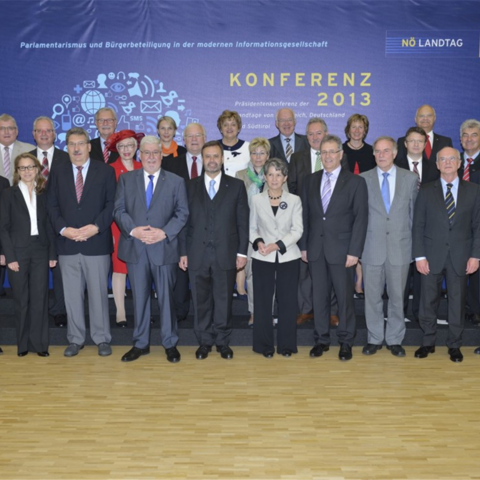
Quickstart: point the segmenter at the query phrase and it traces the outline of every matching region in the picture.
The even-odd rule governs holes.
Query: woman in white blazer
[[[287,179],[288,166],[282,159],[272,158],[265,163],[264,170],[267,189],[251,198],[250,223],[250,239],[254,250],[252,257],[255,321],[253,331],[253,350],[270,359],[274,354],[274,334],[271,313],[273,296],[276,290],[278,303],[277,352],[288,358],[297,351],[296,326],[298,277],[301,254],[297,244],[303,233],[302,208],[300,197],[287,192],[282,188]]]

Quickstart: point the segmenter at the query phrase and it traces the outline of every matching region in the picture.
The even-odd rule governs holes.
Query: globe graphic
[[[105,97],[99,91],[95,90],[89,90],[82,95],[81,101],[81,105],[84,111],[90,115],[94,115],[98,109],[105,107]]]

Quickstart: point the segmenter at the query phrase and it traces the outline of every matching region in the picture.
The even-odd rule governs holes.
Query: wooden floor
[[[385,348],[372,357],[362,356],[360,348],[354,348],[354,360],[344,363],[337,359],[338,348],[333,348],[320,359],[309,359],[307,347],[290,359],[277,356],[269,360],[255,354],[247,347],[236,347],[233,361],[222,360],[216,352],[201,362],[194,358],[195,347],[181,347],[182,361],[176,365],[167,364],[163,349],[154,347],[151,354],[128,365],[119,361],[126,348],[115,347],[112,357],[99,358],[95,347],[86,347],[76,358],[63,358],[63,347],[51,347],[51,357],[44,359],[32,354],[18,359],[14,346],[5,348],[0,360],[0,479],[329,479],[449,479],[456,480],[480,478],[480,356],[473,355],[473,348],[464,348],[465,360],[461,365],[450,362],[445,347],[423,360],[413,358],[414,347],[407,347],[407,358],[395,358]]]

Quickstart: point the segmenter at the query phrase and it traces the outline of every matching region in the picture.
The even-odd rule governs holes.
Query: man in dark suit
[[[192,123],[187,125],[183,133],[184,142],[187,150],[186,154],[180,155],[176,158],[172,157],[162,162],[162,169],[174,173],[182,178],[187,182],[201,175],[203,167],[201,151],[206,139],[206,133],[204,127],[200,124],[196,123]],[[190,307],[190,294],[188,272],[178,268],[174,291],[174,302],[177,320],[181,321],[185,320],[188,315]]]
[[[284,108],[277,111],[275,115],[275,124],[280,134],[269,139],[271,149],[270,154],[270,158],[280,158],[289,163],[293,153],[308,149],[309,147],[306,137],[303,135],[296,134],[294,131],[296,124],[295,113],[290,108]]]
[[[330,348],[330,293],[333,285],[337,298],[339,311],[339,324],[337,330],[337,337],[340,344],[339,360],[350,360],[352,356],[352,346],[354,341],[356,326],[353,295],[355,266],[363,250],[368,220],[368,195],[365,180],[357,175],[341,168],[341,159],[343,154],[342,143],[339,137],[332,135],[326,135],[321,142],[321,155],[323,170],[306,176],[302,194],[304,231],[300,244],[303,261],[308,262],[313,285],[314,327],[314,345],[309,355],[317,358]]]
[[[196,359],[206,359],[214,343],[222,358],[230,359],[234,356],[229,344],[232,328],[232,299],[236,270],[246,266],[249,231],[249,210],[245,187],[243,181],[230,177],[222,172],[223,158],[223,148],[218,141],[206,142],[202,149],[202,154],[204,173],[187,184],[187,188],[190,216],[181,238],[181,252],[180,267],[185,270],[188,266],[194,309],[194,329],[200,346],[196,352]]]
[[[51,171],[57,168],[60,163],[70,163],[70,158],[68,153],[55,147],[54,142],[56,137],[54,123],[49,117],[42,116],[35,119],[33,125],[33,136],[37,145],[37,149],[28,152],[37,157],[42,165],[42,174],[47,182]],[[62,279],[60,267],[58,264],[55,268],[51,269],[53,281],[54,304],[49,310],[50,315],[54,317],[56,327],[62,327],[66,326],[67,320]]]
[[[68,357],[77,355],[84,345],[86,330],[84,307],[85,285],[88,289],[90,333],[100,356],[111,355],[108,295],[108,277],[113,247],[111,231],[116,183],[114,169],[102,162],[92,161],[89,156],[91,148],[87,132],[80,128],[72,128],[67,132],[66,139],[70,162],[61,164],[50,173],[48,184],[48,208],[51,221],[57,236],[57,251],[62,272],[66,308],[68,317],[67,334],[69,345],[63,354]]]
[[[423,105],[418,108],[414,119],[416,126],[423,129],[427,135],[427,142],[423,154],[423,158],[426,160],[436,161],[436,156],[438,151],[447,146],[452,147],[452,141],[450,137],[439,135],[433,132],[433,128],[436,120],[436,114],[434,109],[429,105]],[[397,141],[398,151],[398,155],[403,158],[406,154],[405,137],[400,137]]]
[[[118,152],[112,152],[107,149],[105,145],[105,142],[111,134],[115,132],[117,125],[117,118],[115,110],[109,107],[103,107],[96,112],[95,117],[95,124],[98,130],[100,136],[91,140],[90,142],[91,146],[91,151],[90,156],[92,159],[101,161],[110,164],[116,161],[119,156]]]
[[[162,342],[169,362],[176,363],[181,358],[176,346],[178,342],[177,323],[173,306],[173,290],[179,259],[178,236],[188,219],[188,204],[184,180],[173,174],[162,169],[162,148],[159,137],[147,136],[142,139],[140,146],[140,156],[143,168],[120,176],[115,201],[115,220],[121,231],[118,253],[119,258],[126,262],[134,300],[134,323],[133,348],[122,357],[122,361],[128,362],[150,353],[150,287],[154,282],[160,313],[160,321]]]
[[[449,331],[447,339],[448,351],[452,362],[460,362],[464,359],[460,350],[464,325],[464,316],[467,276],[478,270],[480,255],[480,187],[476,184],[459,179],[458,172],[461,162],[459,152],[455,149],[447,147],[438,152],[437,165],[441,175],[439,180],[422,186],[416,202],[413,226],[413,253],[418,271],[422,274],[422,291],[420,311],[420,325],[424,333],[422,345],[415,353],[415,357],[424,358],[435,351],[436,329],[436,306],[440,297],[442,278],[446,275],[448,294],[448,315]]]
[[[4,287],[6,268],[5,257],[0,244],[0,297],[6,296],[6,293]],[[1,201],[1,197],[4,190],[10,187],[10,183],[6,177],[0,176],[0,203]]]

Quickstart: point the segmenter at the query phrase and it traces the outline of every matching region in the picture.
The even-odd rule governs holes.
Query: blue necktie
[[[445,186],[447,186],[447,192],[445,197],[445,201],[447,212],[448,217],[450,225],[452,225],[454,215],[455,215],[456,206],[455,205],[455,201],[453,195],[451,191],[453,184],[449,183]]]
[[[332,195],[331,184],[331,178],[333,174],[332,172],[325,172],[327,179],[324,183],[323,190],[321,193],[321,199],[324,213],[326,213]]]
[[[213,180],[210,180],[209,192],[209,196],[212,200],[214,198],[216,193],[215,190],[214,186],[215,184],[215,180],[211,179]]]
[[[388,214],[389,214],[390,208],[390,196],[389,183],[387,178],[389,175],[389,173],[383,173],[383,177],[384,177],[381,190],[382,196],[387,213]]]
[[[153,193],[154,187],[153,183],[154,175],[150,175],[148,176],[150,180],[146,190],[146,199],[147,211],[149,208],[150,204],[153,197]]]

